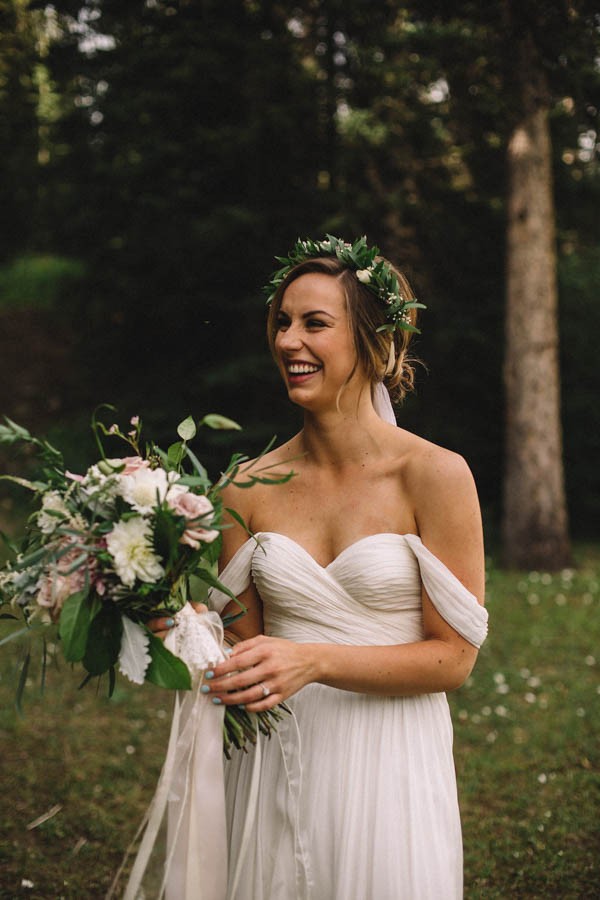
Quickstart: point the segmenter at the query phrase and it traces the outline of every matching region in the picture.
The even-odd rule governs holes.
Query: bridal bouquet
[[[81,686],[93,677],[108,674],[109,696],[114,690],[117,669],[136,685],[146,680],[169,689],[190,690],[193,680],[184,661],[172,653],[145,625],[150,618],[178,614],[190,600],[205,600],[207,586],[216,587],[238,603],[239,613],[222,620],[225,627],[246,610],[217,578],[215,570],[221,542],[222,518],[221,489],[232,482],[243,486],[287,480],[292,474],[271,475],[264,469],[254,475],[246,465],[247,458],[236,453],[215,485],[188,444],[197,434],[196,422],[190,416],[177,426],[178,440],[165,451],[152,442],[141,451],[141,421],[135,415],[124,433],[115,423],[108,428],[94,415],[92,426],[101,458],[82,475],[66,471],[61,453],[45,440],[40,440],[9,419],[0,428],[0,444],[30,444],[42,460],[41,480],[4,476],[35,493],[41,504],[30,519],[22,547],[9,543],[13,556],[0,571],[0,605],[11,608],[1,618],[24,619],[24,625],[2,642],[39,628],[56,630],[65,660],[81,664],[86,673]],[[225,717],[225,751],[255,739],[256,725],[268,734],[280,712],[261,713],[256,721],[242,708],[228,706]],[[128,444],[128,455],[110,459],[105,455],[101,436],[115,436]],[[198,424],[214,428],[240,428],[223,416],[208,415]],[[30,660],[27,654],[16,695],[19,703]]]

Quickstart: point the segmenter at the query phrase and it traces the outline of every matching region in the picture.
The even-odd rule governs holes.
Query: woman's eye
[[[315,328],[321,328],[325,326],[325,323],[320,320],[312,319],[307,322],[308,327]]]
[[[283,330],[289,326],[289,320],[280,319],[278,320],[277,321],[277,330]]]

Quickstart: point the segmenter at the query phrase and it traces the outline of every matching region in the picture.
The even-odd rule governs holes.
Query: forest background
[[[166,446],[181,418],[217,411],[240,421],[244,431],[204,433],[193,448],[215,475],[235,448],[254,454],[276,434],[282,440],[300,426],[266,350],[263,283],[298,236],[366,236],[406,270],[426,308],[415,350],[427,366],[418,368],[417,390],[399,411],[399,423],[464,455],[474,471],[483,506],[488,553],[487,600],[493,622],[473,679],[451,697],[465,842],[465,880],[468,899],[598,896],[598,708],[600,439],[600,314],[599,17],[596,4],[583,0],[421,0],[413,3],[326,0],[286,3],[250,0],[0,0],[0,361],[0,411],[64,448],[70,469],[80,471],[96,458],[88,422],[97,403],[114,403],[120,424],[140,413],[147,434]],[[131,689],[121,678],[111,702],[77,688],[81,676],[52,658],[46,694],[41,698],[39,660],[16,642],[4,647],[0,672],[0,743],[7,776],[0,806],[1,897],[103,897],[155,787],[168,729],[168,695]],[[563,455],[552,462],[564,472],[575,564],[504,572],[498,568],[508,420],[504,380],[510,271],[506,232],[512,209],[510,148],[532,88],[550,138],[550,163],[541,186],[552,199],[556,222],[542,219],[558,280]],[[29,510],[19,489],[0,489],[0,527],[18,532]],[[525,290],[518,310],[523,329],[542,301]],[[28,672],[24,719],[13,711],[15,684]],[[527,447],[543,405],[533,401],[519,444]],[[1,453],[0,471],[23,472],[32,460]],[[527,334],[529,359],[546,352],[546,335]],[[525,240],[531,270],[540,261]]]
[[[558,275],[565,476],[572,535],[594,537],[600,494],[600,379],[596,343],[600,328],[600,220],[598,15],[588,3],[407,3],[325,0],[300,3],[69,0],[53,3],[0,0],[0,151],[4,172],[0,250],[0,410],[63,446],[72,467],[85,466],[93,453],[88,425],[91,409],[100,402],[115,403],[122,421],[139,412],[153,437],[167,442],[181,417],[216,410],[239,420],[245,430],[233,443],[252,455],[276,433],[282,439],[298,428],[299,415],[287,402],[266,347],[261,285],[297,236],[364,235],[408,271],[420,299],[427,304],[415,350],[427,366],[419,368],[417,391],[400,412],[401,424],[466,456],[479,486],[490,545],[494,545],[500,514],[505,441],[503,386],[507,143],[518,106],[518,36],[530,35],[548,87]],[[200,452],[215,472],[225,462],[233,438],[224,434],[208,437]],[[15,495],[7,491],[1,501],[5,520],[11,514]]]

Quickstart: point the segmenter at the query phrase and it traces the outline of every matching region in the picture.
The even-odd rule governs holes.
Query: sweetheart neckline
[[[248,541],[259,538],[262,535],[280,537],[296,546],[301,552],[314,562],[321,570],[326,571],[332,567],[338,560],[350,550],[354,549],[360,544],[374,538],[391,537],[404,539],[408,537],[415,538],[422,544],[420,536],[412,533],[379,532],[361,537],[351,543],[341,550],[328,564],[324,565],[320,564],[315,558],[304,546],[294,539],[284,533],[273,531],[258,531]]]

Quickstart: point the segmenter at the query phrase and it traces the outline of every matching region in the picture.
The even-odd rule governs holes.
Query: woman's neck
[[[299,436],[302,447],[302,452],[306,454],[307,462],[321,466],[334,466],[338,468],[347,464],[356,464],[364,461],[368,455],[372,460],[374,454],[380,454],[382,449],[382,440],[387,426],[374,410],[370,396],[359,397],[358,401],[343,395],[340,399],[340,411],[334,408],[321,411],[305,411],[303,429]]]

